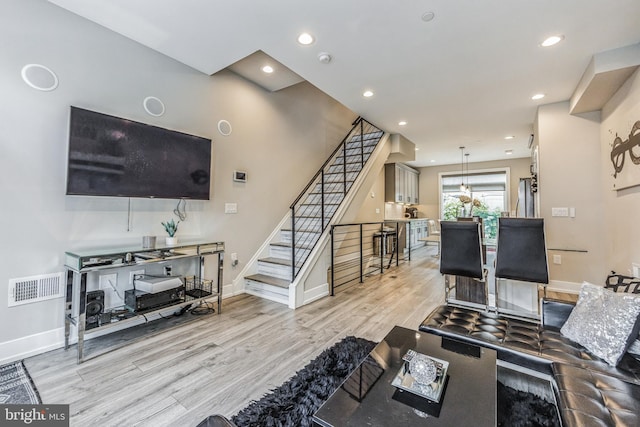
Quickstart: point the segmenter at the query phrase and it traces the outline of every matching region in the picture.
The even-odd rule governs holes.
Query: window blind
[[[506,191],[506,172],[488,172],[486,173],[471,173],[464,175],[464,184],[471,186],[473,192],[490,191]],[[450,175],[442,176],[442,191],[446,193],[460,192],[460,185],[463,181],[463,178],[461,174],[454,174]]]

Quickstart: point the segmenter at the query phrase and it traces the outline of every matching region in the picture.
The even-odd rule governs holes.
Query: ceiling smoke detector
[[[425,22],[429,22],[433,20],[435,16],[434,12],[430,11],[426,11],[428,12],[423,13],[421,17],[421,19]]]
[[[325,52],[320,52],[318,55],[318,61],[324,64],[328,64],[332,59],[331,55],[329,53]]]

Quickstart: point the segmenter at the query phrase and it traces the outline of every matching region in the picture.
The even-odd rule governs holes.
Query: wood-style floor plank
[[[413,260],[385,271],[385,275],[375,275],[356,285],[296,310],[291,310],[284,305],[247,295],[224,299],[222,315],[209,315],[141,339],[77,365],[75,346],[66,351],[61,349],[26,359],[25,363],[45,403],[70,404],[71,426],[195,426],[208,415],[219,413],[230,417],[253,400],[257,399],[289,378],[326,348],[350,334],[379,342],[394,325],[417,329],[422,320],[444,299],[444,282],[437,269],[437,260],[431,256],[435,247],[412,252]],[[120,339],[116,331],[113,343]]]

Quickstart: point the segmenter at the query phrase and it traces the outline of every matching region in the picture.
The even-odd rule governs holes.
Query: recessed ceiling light
[[[510,140],[515,138],[515,136],[513,136],[509,135],[511,136],[507,136],[503,139],[507,140]]]
[[[405,121],[402,121],[398,122],[398,124],[399,126],[403,126],[407,125],[407,122]]]
[[[263,72],[268,74],[273,73],[274,69],[270,65],[266,65],[262,67],[262,70]]]
[[[298,42],[303,45],[309,45],[313,43],[314,41],[314,37],[308,33],[303,33],[298,36]]]
[[[511,155],[513,154],[513,150],[505,150],[505,154],[507,155]]]
[[[545,97],[545,94],[539,93],[540,94],[536,94],[531,97],[532,100],[537,100],[541,99]]]
[[[434,163],[437,161],[435,159],[431,159],[430,162],[430,163]]]
[[[424,22],[428,22],[434,19],[435,15],[434,12],[430,11],[426,12],[421,16],[421,18]]]
[[[556,35],[549,37],[543,41],[540,45],[543,47],[549,47],[554,45],[558,43],[564,39],[564,35]]]
[[[363,92],[363,96],[369,98],[367,97],[371,97],[373,96],[373,92],[371,90],[367,90]]]
[[[419,151],[420,149],[417,147],[415,147],[415,151]]]

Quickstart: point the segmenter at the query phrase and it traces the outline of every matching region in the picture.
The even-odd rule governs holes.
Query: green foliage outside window
[[[497,223],[501,213],[499,208],[490,209],[485,203],[481,201],[479,206],[474,207],[471,213],[473,216],[477,216],[483,219],[483,225],[485,229],[485,237],[490,238],[497,238]],[[465,208],[465,206],[457,196],[447,196],[443,206],[443,220],[455,220],[460,215],[461,209]],[[467,204],[466,209],[466,214],[469,214],[470,204]]]

